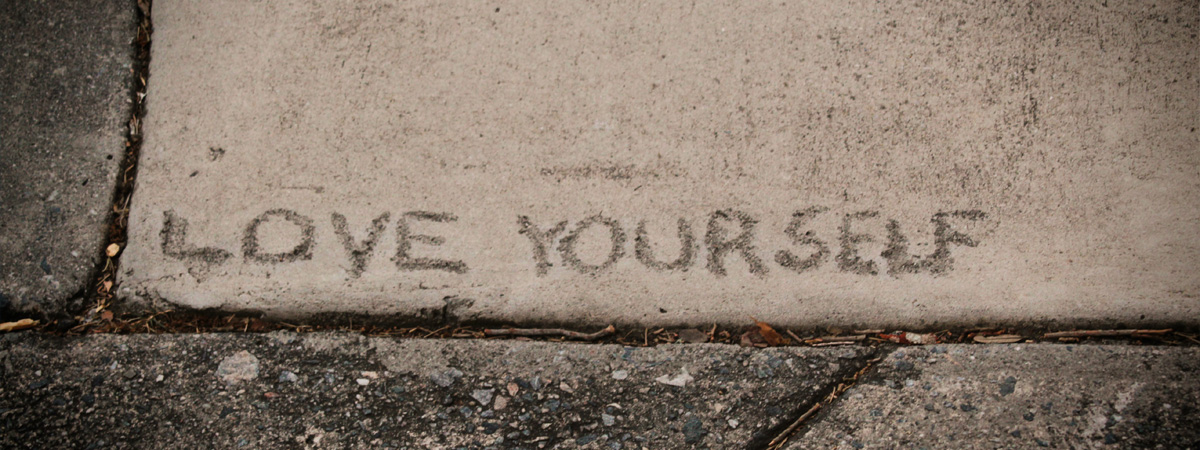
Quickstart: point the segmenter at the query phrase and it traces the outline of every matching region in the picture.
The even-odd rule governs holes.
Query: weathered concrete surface
[[[164,0],[155,3],[156,32],[146,140],[120,292],[138,304],[264,311],[281,317],[343,311],[430,317],[452,305],[461,319],[677,324],[740,321],[748,314],[787,326],[844,325],[926,327],[991,322],[1069,325],[1197,324],[1200,252],[1200,80],[1200,13],[1194,1],[1022,2],[993,4],[871,1],[713,2],[519,3],[268,0],[259,2]]]
[[[0,446],[7,448],[407,448],[412,449],[487,448],[562,449],[717,448],[741,449],[766,430],[786,425],[803,405],[819,398],[824,385],[864,365],[871,348],[750,350],[722,345],[669,345],[652,348],[519,342],[399,340],[340,334],[275,334],[265,335],[102,335],[66,339],[34,334],[0,335]],[[685,370],[691,379],[676,387],[655,380],[661,377],[673,382]]]
[[[45,314],[62,314],[68,300],[81,297],[100,255],[118,168],[124,149],[125,126],[128,119],[133,36],[137,25],[133,0],[84,0],[80,1],[7,1],[0,4],[0,127],[0,318],[33,312]]]
[[[879,370],[849,390],[801,436],[796,437],[790,449],[1027,449],[1031,448],[1200,449],[1200,348],[1185,348],[1091,345],[1018,345],[944,346],[899,349],[880,363]]]

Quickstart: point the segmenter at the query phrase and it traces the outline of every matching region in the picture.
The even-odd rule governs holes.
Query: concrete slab
[[[898,349],[880,363],[878,371],[844,393],[838,402],[792,441],[791,449],[880,449],[903,448],[950,449],[1118,448],[1125,449],[1162,448],[1196,448],[1200,441],[1200,383],[1194,375],[1200,368],[1200,348],[1183,348],[1099,345],[1019,345],[947,346]]]
[[[131,40],[136,30],[136,5],[130,0],[85,0],[81,1],[21,1],[0,3],[0,40],[5,48],[0,54],[0,276],[0,318],[35,313],[55,315],[68,311],[67,300],[81,299],[101,255],[119,163],[124,155],[133,59]]]
[[[534,322],[687,324],[737,321],[751,315],[787,326],[845,325],[926,327],[983,323],[1075,325],[1198,324],[1200,285],[1200,140],[1199,11],[1188,1],[952,5],[923,2],[813,1],[777,3],[711,2],[519,3],[266,0],[257,2],[164,0],[155,4],[156,31],[144,150],[120,292],[137,305],[262,311],[279,317],[345,312],[423,317],[453,308],[462,319]]]
[[[0,445],[13,448],[35,443],[40,447],[99,448],[271,448],[542,449],[743,448],[774,428],[788,424],[798,408],[819,398],[825,386],[863,365],[871,349],[784,349],[756,350],[720,345],[669,345],[652,348],[520,342],[397,340],[342,334],[303,334],[99,335],[65,338],[30,334],[0,336],[0,358],[5,362],[0,383]]]

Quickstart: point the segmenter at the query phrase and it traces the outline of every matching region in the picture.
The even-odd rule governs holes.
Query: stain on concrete
[[[197,247],[187,243],[188,221],[178,216],[174,210],[165,210],[163,214],[163,224],[160,234],[162,251],[165,256],[190,263],[189,267],[195,264],[206,265],[204,266],[220,264],[232,257],[232,252],[213,247]]]
[[[438,223],[454,222],[458,220],[455,215],[443,212],[411,211],[404,214],[397,222],[397,249],[396,254],[392,259],[400,270],[410,271],[433,270],[438,270],[461,274],[467,272],[468,266],[462,261],[410,256],[413,241],[432,246],[439,246],[445,243],[445,238],[437,236],[414,234],[410,231],[409,220],[428,221]]]
[[[816,250],[807,257],[802,259],[787,250],[779,250],[775,256],[775,261],[782,266],[799,273],[818,268],[831,252],[827,244],[823,241],[815,237],[815,233],[811,230],[801,233],[801,228],[817,215],[828,210],[828,207],[814,206],[793,214],[792,220],[785,230],[785,234],[792,239],[792,242],[799,246],[814,246]]]
[[[878,216],[878,211],[861,211],[853,213],[846,214],[839,229],[840,235],[839,239],[843,250],[837,255],[838,266],[840,270],[861,275],[877,275],[878,270],[874,261],[862,259],[858,253],[858,244],[875,241],[871,235],[851,232],[852,222]]]
[[[554,265],[549,262],[547,247],[552,244],[556,236],[564,231],[569,221],[561,221],[554,226],[544,231],[539,230],[527,216],[518,216],[519,233],[528,237],[533,245],[533,256],[535,263],[537,276],[545,276],[548,272],[549,268]]]
[[[390,213],[385,212],[371,222],[366,239],[360,242],[355,241],[348,228],[346,216],[336,213],[331,213],[331,219],[335,233],[339,238],[350,260],[351,266],[346,270],[352,279],[359,278],[364,271],[373,253],[379,237],[383,232],[390,217]]]
[[[564,264],[584,274],[596,274],[614,265],[624,254],[624,246],[626,235],[616,220],[600,215],[593,215],[577,223],[575,229],[562,238],[558,247]],[[582,262],[577,255],[575,247],[579,238],[585,230],[596,224],[607,226],[610,230],[611,250],[606,260],[598,265],[587,264]]]
[[[748,263],[750,272],[759,276],[765,276],[768,270],[755,253],[754,240],[754,227],[759,222],[744,212],[731,209],[726,209],[713,212],[708,222],[708,228],[705,238],[705,242],[708,248],[707,269],[716,276],[723,276],[727,274],[724,264],[725,256],[736,251]],[[737,221],[741,233],[732,238],[728,237],[729,231],[721,224],[728,221]]]
[[[635,257],[647,267],[660,272],[678,270],[687,271],[692,265],[695,259],[696,245],[694,234],[689,223],[686,219],[680,218],[678,222],[678,236],[680,243],[680,249],[679,256],[673,261],[668,263],[659,261],[654,257],[652,248],[647,235],[645,220],[640,221],[635,231]]]
[[[249,223],[244,232],[242,242],[244,260],[262,263],[274,263],[291,262],[299,260],[311,260],[313,255],[312,250],[314,243],[315,226],[312,219],[288,209],[272,209],[255,218]],[[272,217],[280,217],[298,227],[301,232],[301,241],[290,251],[279,253],[265,254],[261,252],[258,240],[258,229],[260,225]]]

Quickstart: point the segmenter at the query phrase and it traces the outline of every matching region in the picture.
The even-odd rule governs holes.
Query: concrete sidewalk
[[[1200,50],[1200,15],[1191,1],[961,5],[944,3],[817,0],[780,3],[623,1],[593,4],[538,1],[496,6],[469,0],[404,4],[358,0],[164,1],[156,1],[146,137],[118,292],[135,307],[223,309],[294,318],[341,312],[419,318],[452,306],[462,319],[528,323],[688,325],[741,322],[748,314],[788,327],[965,327],[981,324],[1064,326],[1200,325],[1200,232]]]
[[[749,315],[789,329],[1048,327],[1200,326],[1200,121],[1200,9],[1188,0],[963,4],[815,0],[783,3],[707,2],[514,3],[269,0],[158,0],[147,116],[130,115],[130,78],[146,61],[132,57],[139,2],[45,0],[0,5],[0,209],[0,322],[33,315],[68,330],[73,319],[169,310],[303,319],[327,325],[346,317],[443,325],[464,322],[652,325],[746,324]],[[1196,347],[1049,344],[744,348],[711,344],[640,347],[490,340],[403,340],[342,333],[118,335],[54,336],[45,331],[0,334],[0,448],[595,448],[792,448],[1200,448],[1200,356]],[[136,165],[124,167],[126,125],[144,122],[147,139]],[[109,214],[130,207],[128,237]],[[111,241],[129,245],[111,260],[99,256]],[[783,431],[820,405],[785,443]]]
[[[1200,349],[1111,345],[954,345],[923,347],[864,347],[747,349],[721,345],[663,345],[651,348],[509,341],[451,340],[400,340],[348,334],[306,333],[95,336],[62,338],[23,332],[0,337],[0,447],[136,448],[671,449],[761,449],[837,385],[876,357],[884,357],[850,389],[797,431],[787,448],[848,449],[1196,448],[1200,443]]]
[[[136,4],[125,0],[81,0],[77,1],[16,1],[0,3],[0,41],[5,49],[0,53],[0,274],[0,319],[7,320],[31,314],[66,318],[82,309],[100,264],[110,222],[118,170],[127,150],[125,137],[130,117],[134,59],[133,41],[137,24]]]

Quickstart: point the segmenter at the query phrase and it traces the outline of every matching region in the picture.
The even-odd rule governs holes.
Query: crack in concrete
[[[801,427],[812,422],[820,411],[835,404],[847,390],[853,387],[865,376],[875,368],[876,364],[884,359],[899,347],[893,347],[883,348],[873,347],[872,353],[862,356],[862,363],[846,370],[841,371],[835,375],[840,381],[828,383],[821,391],[820,395],[814,396],[816,400],[800,405],[792,414],[795,419],[784,422],[773,428],[760,433],[745,448],[752,450],[781,450],[797,433]],[[803,433],[798,436],[803,437]]]
[[[92,289],[85,289],[83,300],[77,308],[90,307],[87,311],[77,310],[67,312],[83,316],[82,322],[86,324],[96,319],[97,314],[109,306],[114,298],[115,280],[121,252],[109,256],[106,250],[110,244],[117,244],[122,252],[127,244],[128,215],[134,189],[143,135],[142,122],[146,112],[146,93],[149,70],[151,38],[153,29],[151,18],[151,0],[136,0],[137,27],[131,50],[132,59],[129,90],[131,102],[127,127],[125,155],[121,162],[112,198],[109,224],[106,239],[99,250],[102,262],[98,265],[92,276]],[[74,320],[67,320],[62,323],[73,324]]]

